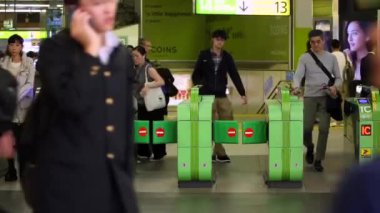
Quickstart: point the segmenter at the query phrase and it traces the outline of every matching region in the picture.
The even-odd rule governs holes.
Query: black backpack
[[[162,68],[157,68],[157,70],[158,74],[162,77],[165,82],[165,84],[162,88],[165,95],[171,97],[175,96],[178,94],[178,90],[173,83],[174,83],[174,79],[175,80],[171,72],[168,68],[164,68],[160,67]]]

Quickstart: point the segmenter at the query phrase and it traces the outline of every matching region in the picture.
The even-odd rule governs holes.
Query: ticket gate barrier
[[[269,128],[269,152],[268,171],[264,176],[268,187],[285,188],[298,188],[302,187],[303,173],[303,101],[297,97],[290,94],[289,88],[285,87],[280,87],[278,93],[278,100],[267,100],[266,102],[268,114]]]
[[[178,175],[178,184],[180,188],[184,187],[186,188],[211,187],[215,181],[212,164],[212,143],[221,144],[221,143],[238,144],[239,140],[239,125],[237,121],[216,120],[212,122],[212,107],[214,96],[199,96],[199,88],[193,87],[191,93],[191,97],[189,101],[182,102],[178,107],[177,121],[155,121],[153,125],[153,133],[149,132],[149,121],[135,121],[135,143],[149,143],[149,138],[152,134],[154,144],[171,143],[178,143],[178,159],[177,163]],[[302,144],[303,138],[303,106],[302,102],[289,94],[289,89],[284,88],[280,90],[281,94],[279,100],[267,101],[268,108],[269,134],[269,156],[268,171],[266,177],[266,182],[269,187],[297,187],[302,184],[303,172],[303,148]],[[242,122],[242,144],[260,144],[268,142],[268,122],[264,120],[256,120]]]
[[[347,98],[345,102],[344,113],[345,113],[344,130],[344,141],[345,151],[347,151],[354,154],[354,160],[361,164],[370,161],[375,157],[380,154],[380,105],[379,90],[375,91],[372,91],[370,97],[362,98]]]
[[[212,107],[215,96],[200,96],[198,86],[191,89],[191,96],[190,101],[186,101],[179,104],[177,112],[178,112],[177,120],[178,124],[178,184],[180,188],[212,187],[215,180],[212,163],[212,143],[219,144],[225,143],[232,144],[238,144],[239,140],[239,127],[237,121],[212,120]],[[267,143],[266,135],[260,132],[266,127],[266,121],[253,121],[249,122],[244,122],[243,125],[246,129],[247,134],[243,138],[246,144],[252,143]],[[257,133],[254,133],[255,128]]]

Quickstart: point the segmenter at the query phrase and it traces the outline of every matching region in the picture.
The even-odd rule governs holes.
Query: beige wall
[[[264,85],[267,80],[272,77],[273,86],[269,88],[269,92],[273,90],[273,89],[280,80],[284,80],[286,77],[286,73],[283,71],[239,71],[242,80],[247,93],[248,101],[248,105],[242,105],[241,99],[239,94],[235,87],[229,78],[228,88],[230,89],[230,93],[229,97],[233,105],[235,117],[240,118],[244,118],[244,116],[249,116],[253,114],[256,114],[266,98],[264,92]],[[191,71],[183,71],[177,72],[172,70],[173,74],[191,74]],[[176,111],[175,107],[171,107],[170,111],[174,112]]]
[[[265,82],[267,82],[269,78],[272,78],[272,83],[273,81],[272,87],[269,88],[269,93],[273,89],[280,80],[284,80],[286,75],[284,71],[239,71],[244,85],[245,86],[248,99],[248,105],[241,105],[241,100],[240,96],[238,92],[234,86],[231,80],[229,80],[229,88],[232,88],[230,98],[233,104],[234,108],[234,112],[236,115],[243,114],[256,114],[266,98],[264,91],[264,86]]]

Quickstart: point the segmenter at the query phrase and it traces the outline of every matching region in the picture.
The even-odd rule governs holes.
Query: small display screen
[[[369,104],[369,100],[367,99],[358,99],[358,103],[361,104]]]

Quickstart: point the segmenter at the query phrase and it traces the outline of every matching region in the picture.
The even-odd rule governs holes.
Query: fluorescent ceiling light
[[[44,13],[47,11],[44,9],[41,10],[37,9],[19,9],[13,10],[15,9],[10,9],[4,10],[6,9],[0,9],[0,12],[5,13],[5,12],[8,13],[15,13],[13,12],[20,13],[37,13],[41,12]]]
[[[10,7],[23,8],[28,7],[35,8],[39,8],[43,7],[48,8],[51,6],[48,4],[15,4],[17,5],[11,4],[0,4],[0,7]],[[63,5],[62,4],[58,4],[57,7],[63,7]]]

